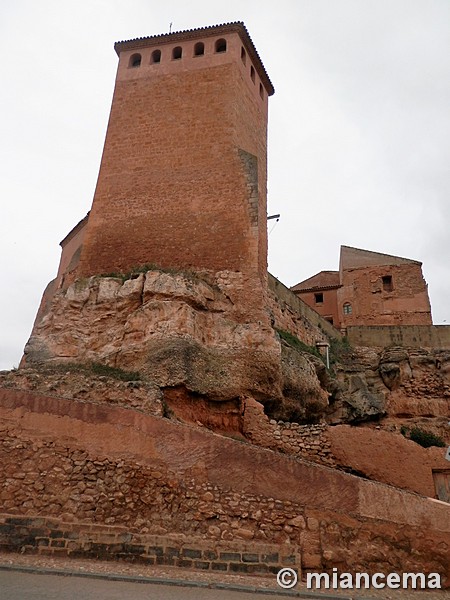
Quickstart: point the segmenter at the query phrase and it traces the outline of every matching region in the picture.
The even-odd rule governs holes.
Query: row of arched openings
[[[226,39],[217,39],[214,45],[214,53],[222,53],[227,51],[227,44]],[[130,58],[129,63],[129,67],[134,68],[140,67],[142,62],[142,55],[139,53],[135,53]],[[162,57],[162,53],[160,49],[156,49],[152,51],[150,59],[150,64],[160,64]],[[205,44],[202,42],[198,42],[194,45],[193,56],[203,56],[205,53]],[[180,60],[183,56],[183,49],[181,46],[177,46],[172,49],[171,58],[173,60]],[[254,66],[250,64],[250,77],[253,83],[256,84],[256,72]],[[241,49],[241,59],[244,65],[246,65],[247,59],[247,54],[243,46]],[[264,98],[263,84],[259,83],[259,91],[261,98]]]
[[[222,53],[227,51],[227,43],[225,39],[217,39],[214,45],[214,49],[215,53]],[[141,66],[142,60],[142,55],[139,53],[135,53],[130,58],[129,67],[136,68]],[[161,49],[156,49],[152,51],[150,59],[150,64],[157,64],[161,62],[162,54]],[[205,54],[205,46],[203,42],[198,42],[194,45],[193,56],[201,56]],[[183,50],[182,46],[177,46],[172,49],[171,58],[173,60],[180,60],[183,56]]]

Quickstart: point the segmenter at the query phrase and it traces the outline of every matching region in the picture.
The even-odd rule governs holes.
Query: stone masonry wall
[[[2,442],[0,446],[0,510],[11,518],[56,518],[75,527],[87,524],[96,527],[124,526],[131,535],[164,536],[167,547],[173,533],[185,537],[186,548],[196,551],[210,550],[219,555],[230,542],[229,552],[241,544],[240,557],[229,561],[238,564],[245,563],[246,543],[279,546],[280,557],[286,545],[291,551],[288,556],[301,555],[301,570],[337,568],[354,571],[390,571],[400,569],[438,572],[446,576],[448,569],[448,506],[292,457],[286,456],[128,409],[110,406],[106,410],[96,405],[52,398],[40,398],[30,395],[3,399],[0,408]],[[32,551],[69,552],[68,536],[55,533],[54,539],[31,521],[17,534],[29,540],[21,544]],[[2,542],[10,545],[17,536],[14,522],[4,521]],[[152,540],[142,538],[144,549],[130,551],[129,556],[152,557],[149,551]],[[92,546],[83,547],[79,532],[73,532],[76,552],[91,552]],[[94,552],[126,553],[122,540],[117,548],[94,547]],[[36,538],[55,541],[39,546]],[[206,563],[206,555],[196,553],[197,559]],[[92,543],[107,544],[106,540],[96,539]],[[213,558],[205,568],[212,569]],[[120,542],[115,536],[110,543]]]
[[[97,186],[81,255],[79,274],[83,276],[115,271],[127,271],[138,265],[153,263],[164,267],[243,271],[263,275],[266,263],[266,102],[255,95],[241,69],[239,36],[232,34],[228,37],[229,51],[223,54],[210,52],[190,62],[201,68],[190,68],[185,56],[179,61],[165,60],[159,65],[130,69],[125,64],[119,68]],[[239,148],[251,153],[257,162],[257,206],[249,178],[253,180],[249,167],[240,157]],[[239,44],[233,57],[231,45]],[[256,209],[258,224],[253,224]]]
[[[383,348],[391,346],[395,346],[443,349],[450,349],[450,326],[446,325],[404,325],[400,326],[352,326],[347,328],[347,335],[351,344],[361,346],[376,347]]]
[[[325,424],[301,425],[297,423],[291,423],[269,419],[264,413],[263,405],[252,399],[246,399],[243,420],[243,432],[252,443],[267,448],[298,456],[311,461],[330,466],[335,466],[335,460],[332,453],[330,440],[327,433],[329,427]]]
[[[196,569],[237,573],[241,572],[258,574],[277,573],[282,566],[290,565],[300,571],[300,557],[293,547],[241,541],[237,542],[222,542],[177,534],[159,535],[131,532],[127,527],[75,522],[46,517],[29,517],[7,514],[0,514],[0,549],[4,551],[36,553],[42,555],[124,560],[148,564],[169,565]]]
[[[348,302],[352,307],[351,313],[343,315],[345,327],[361,325],[367,326],[374,325],[432,325],[431,311],[426,282],[423,277],[420,263],[406,262],[398,265],[381,265],[343,269],[341,279],[342,285],[337,292],[338,305],[341,311],[344,304]],[[385,276],[391,276],[392,285],[385,288],[381,279]]]

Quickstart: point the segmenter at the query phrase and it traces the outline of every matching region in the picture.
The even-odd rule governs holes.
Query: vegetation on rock
[[[406,427],[402,425],[401,433],[410,440],[415,442],[421,446],[425,448],[432,447],[445,447],[446,445],[443,439],[439,436],[433,433],[420,428],[416,426],[410,430]]]

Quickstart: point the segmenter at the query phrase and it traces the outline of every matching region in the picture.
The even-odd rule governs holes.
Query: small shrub
[[[126,371],[119,368],[113,367],[100,363],[93,362],[89,365],[91,372],[96,375],[100,375],[105,376],[124,381],[136,381],[141,379],[139,372],[131,371]]]
[[[443,439],[439,436],[431,432],[422,429],[416,426],[411,429],[409,433],[409,439],[414,442],[425,448],[432,447],[445,447],[446,445]],[[402,426],[401,433],[406,437],[407,428]]]
[[[319,351],[315,346],[310,346],[306,344],[299,339],[294,335],[287,331],[279,329],[275,329],[281,338],[285,341],[292,347],[302,352],[306,352],[315,356],[324,361],[323,357]]]
[[[349,357],[350,353],[351,355],[352,348],[347,337],[340,338],[342,339],[332,338],[330,341],[330,363],[333,364]]]

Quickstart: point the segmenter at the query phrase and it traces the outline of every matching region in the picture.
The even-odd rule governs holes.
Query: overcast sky
[[[230,0],[223,2],[200,0],[160,2],[149,0],[4,0],[0,5],[0,54],[2,58],[0,106],[0,195],[2,212],[0,222],[0,369],[18,365],[45,286],[56,274],[60,252],[59,242],[90,208],[98,172],[118,61],[112,46],[115,41],[168,32],[170,21],[175,31],[243,19],[276,89],[270,101],[269,128],[269,212],[281,213],[280,223],[269,222],[269,270],[289,287],[323,269],[338,269],[339,247],[343,244],[420,260],[428,283],[435,323],[450,322],[450,0]]]

